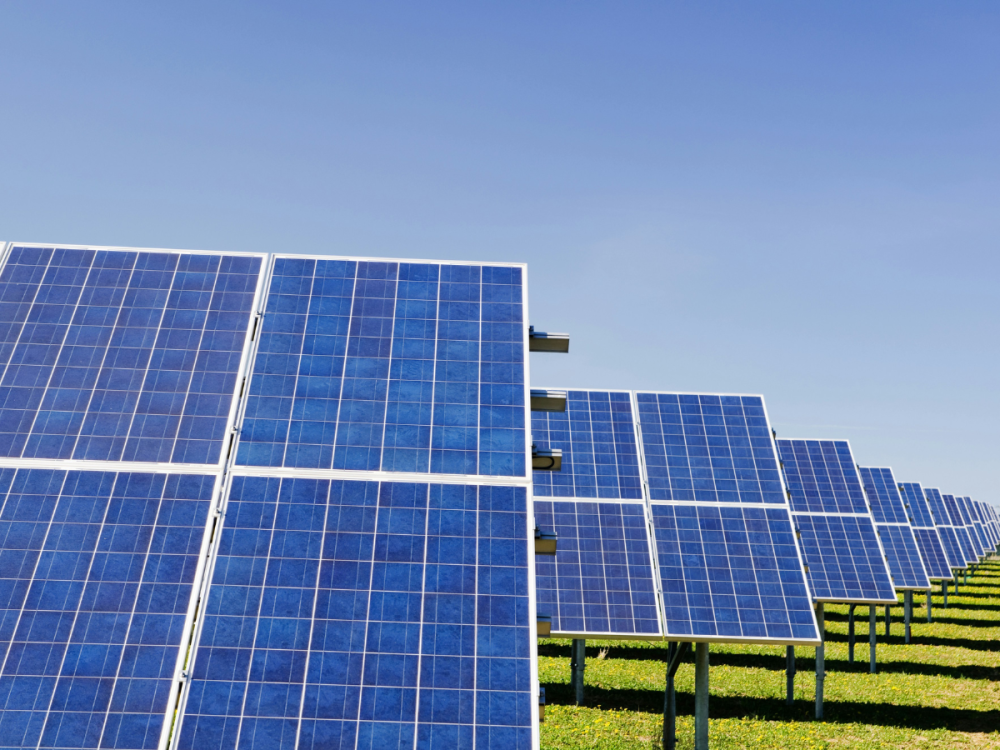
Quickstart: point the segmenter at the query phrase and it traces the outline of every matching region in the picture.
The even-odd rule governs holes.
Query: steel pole
[[[926,594],[927,621],[928,623],[932,623],[932,590],[928,590]]]
[[[709,732],[708,714],[709,710],[709,645],[705,643],[697,643],[695,649],[695,750],[708,750],[709,746],[708,736]]]
[[[855,637],[855,604],[849,605],[848,620],[848,660],[852,665],[854,661]]]
[[[790,706],[794,704],[794,683],[796,671],[795,654],[794,646],[789,645],[786,649],[786,704]]]
[[[817,622],[821,641],[820,645],[816,647],[816,700],[815,712],[817,720],[823,720],[823,689],[825,677],[825,634],[824,607],[823,603],[818,603],[816,609]]]
[[[870,673],[876,673],[876,626],[877,614],[876,607],[873,605],[869,607],[869,629],[870,651]]]
[[[911,638],[911,627],[912,605],[912,599],[913,593],[911,589],[904,592],[904,642],[909,645]]]
[[[584,699],[585,644],[585,639],[573,639],[571,647],[571,682],[573,686],[576,705],[583,705]]]

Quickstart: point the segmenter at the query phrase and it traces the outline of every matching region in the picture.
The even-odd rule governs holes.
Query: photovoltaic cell
[[[594,636],[603,633],[625,636],[662,636],[654,576],[652,553],[643,503],[635,503],[534,500],[535,518],[540,528],[555,531],[559,536],[556,556],[536,556],[536,586],[538,611],[552,616],[551,630],[555,637],[561,634]]]
[[[913,529],[922,558],[930,579],[936,580],[951,579],[953,576],[947,555],[937,529],[933,528],[918,527]]]
[[[311,259],[279,256],[275,259],[238,447],[237,463],[242,466],[312,468],[526,477],[523,292],[522,267]]]
[[[650,500],[661,500],[761,503],[785,503],[769,427],[762,399],[757,396],[732,396],[638,392],[636,396]]]
[[[0,592],[0,648],[4,657],[0,674],[0,746],[7,748],[118,748],[136,750],[158,747],[170,705],[168,697],[179,672],[178,658],[215,482],[214,476],[87,472],[44,469],[0,469]]]
[[[855,513],[868,514],[869,510],[858,476],[849,445],[846,441],[820,440],[799,440],[777,439],[777,448],[791,496],[790,504],[794,512]]]
[[[868,499],[872,515],[876,523],[909,524],[909,518],[904,507],[903,503],[890,468],[878,468],[862,467],[858,470]]]
[[[217,464],[236,388],[236,380],[249,323],[261,262],[260,257],[115,250],[13,247],[0,275],[0,455],[11,458],[72,459]]]
[[[819,601],[896,601],[896,596],[876,534],[875,526],[869,516],[796,513],[794,518],[800,534],[799,542],[808,570],[808,580],[814,598]]]
[[[924,565],[930,579],[934,580],[951,579],[952,575],[947,553],[939,533],[935,526],[934,519],[920,483],[900,483],[899,490],[911,518],[914,533]]]
[[[553,497],[639,499],[643,498],[638,453],[630,394],[626,392],[592,391],[568,391],[566,412],[532,412],[532,442],[540,449],[562,449],[562,466],[560,471],[533,471],[533,492],[535,497]]]
[[[464,747],[525,748],[532,747],[532,702],[536,700],[531,674],[532,631],[529,624],[528,515],[526,488],[235,476],[232,483],[179,738],[180,748]]]
[[[930,581],[921,559],[913,529],[907,524],[877,524],[877,528],[888,562],[894,588],[899,589],[914,589],[925,590],[930,588]]]
[[[912,523],[913,527],[933,528],[935,523],[921,485],[917,483],[901,483],[899,487],[905,503],[912,517]]]
[[[748,506],[721,507],[713,505],[652,503],[651,507],[656,547],[663,592],[668,637],[677,634],[700,638],[762,640],[816,639],[817,631],[808,590],[805,585],[791,521],[786,507]]]

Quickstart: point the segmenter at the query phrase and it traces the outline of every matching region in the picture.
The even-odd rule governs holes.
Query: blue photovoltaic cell
[[[790,515],[786,507],[687,505],[652,504],[651,509],[665,608],[667,637],[678,636],[759,639],[816,639],[818,635],[810,598],[804,582]]]
[[[912,525],[916,527],[933,528],[935,523],[920,483],[900,483],[900,488],[903,498],[912,517]]]
[[[846,441],[777,439],[776,444],[790,494],[791,510],[798,512],[830,512],[867,514],[869,511],[849,445]]]
[[[877,528],[886,556],[895,589],[917,589],[924,590],[930,588],[930,581],[923,565],[912,528],[907,524],[877,524]]]
[[[585,498],[642,499],[642,489],[630,394],[626,392],[586,391],[568,391],[566,412],[532,412],[532,443],[540,449],[562,449],[561,471],[533,471],[533,493],[535,497],[545,496]]]
[[[871,512],[876,524],[889,523],[896,523],[909,524],[909,520],[890,468],[877,468],[861,467],[859,471],[866,494],[870,504]]]
[[[168,696],[175,673],[198,560],[203,543],[215,479],[209,476],[0,469],[0,590],[0,644],[4,657],[0,683],[0,746],[7,748],[118,748],[136,750],[158,747],[168,708]]]
[[[537,690],[531,679],[532,642],[529,619],[528,516],[526,488],[244,477],[233,478],[203,624],[193,662],[193,674],[179,737],[179,748],[296,748],[300,750],[339,747],[389,748],[440,747],[532,748],[532,712]]]
[[[557,553],[554,557],[539,555],[535,558],[537,612],[552,616],[552,633],[587,634],[658,635],[662,633],[658,611],[651,550],[643,504],[633,503],[558,501],[535,500],[534,505],[536,524],[541,528],[558,533]]]
[[[939,526],[937,529],[945,551],[949,566],[955,569],[961,569],[967,567],[966,558],[963,550],[958,538],[957,531],[954,527],[948,526]]]
[[[924,494],[933,514],[936,526],[953,526],[954,524],[945,505],[939,490],[934,488],[925,488]]]
[[[276,258],[238,446],[237,463],[243,466],[315,468],[526,477],[526,446],[522,269],[516,267]]]
[[[715,502],[784,503],[785,499],[763,402],[760,397],[654,393],[640,392],[636,394],[650,500],[710,501]]]
[[[895,592],[876,535],[875,526],[869,516],[841,516],[801,513],[793,516],[801,536],[799,542],[808,570],[807,577],[815,600],[846,601],[896,601]]]
[[[937,530],[933,528],[919,527],[913,529],[920,553],[929,577],[936,580],[943,579],[949,579],[953,577],[945,550]]]
[[[0,455],[11,457],[195,463],[218,463],[262,261],[257,257],[77,249],[14,247],[0,275]]]

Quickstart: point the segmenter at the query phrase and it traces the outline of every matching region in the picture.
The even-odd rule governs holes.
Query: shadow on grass
[[[824,706],[824,721],[830,723],[856,723],[922,730],[945,729],[966,732],[994,732],[1000,724],[1000,710],[983,711],[848,701],[826,700]],[[711,696],[709,712],[712,718],[752,718],[771,721],[807,721],[814,719],[815,703],[811,700],[796,700],[792,706],[787,706],[783,699],[730,696]],[[663,709],[663,692],[648,690],[609,690],[587,685],[584,706],[660,714]],[[571,686],[563,684],[546,684],[546,704],[575,705]],[[676,699],[678,715],[692,715],[694,710],[694,697],[692,693],[677,692]]]

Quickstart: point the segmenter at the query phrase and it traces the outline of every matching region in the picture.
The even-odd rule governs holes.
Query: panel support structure
[[[932,623],[932,591],[928,590],[926,594],[927,623]]]
[[[816,609],[816,614],[817,622],[822,643],[816,647],[816,658],[815,662],[816,678],[815,714],[817,720],[823,720],[823,691],[825,676],[825,636],[824,603],[818,603]]]
[[[906,644],[910,644],[911,634],[912,601],[913,595],[913,590],[906,590],[904,593],[904,641]]]
[[[947,599],[948,595],[948,580],[944,580],[942,583],[943,607],[945,609],[947,609],[948,603]]]
[[[585,639],[573,639],[571,646],[571,684],[574,690],[574,696],[577,707],[583,705],[584,699],[585,644]]]
[[[869,606],[869,629],[870,651],[870,673],[876,673],[876,635],[877,613],[876,605]]]
[[[681,661],[690,648],[690,643],[682,643],[670,642],[668,646],[668,661],[666,673],[666,685],[664,699],[663,750],[675,750],[676,744],[676,707],[674,683],[675,675]]]
[[[855,635],[855,604],[850,604],[848,612],[848,660],[849,664],[854,664]]]
[[[708,717],[709,709],[709,643],[700,643],[695,644],[695,740],[694,744],[695,750],[709,750],[709,743],[708,739],[709,727]]]
[[[794,685],[796,672],[795,651],[794,646],[786,646],[786,705],[792,706],[794,702]]]

